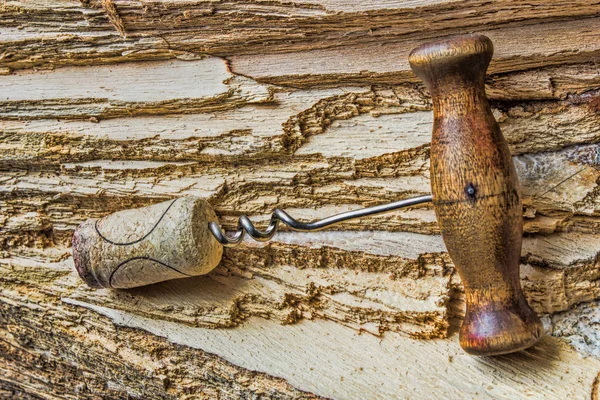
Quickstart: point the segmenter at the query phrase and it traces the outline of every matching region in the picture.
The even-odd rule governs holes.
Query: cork
[[[217,266],[222,257],[222,247],[211,233],[208,227],[209,222],[217,222],[217,218],[211,206],[203,199],[192,196],[187,196],[141,208],[122,211],[107,216],[101,219],[90,219],[81,224],[75,231],[72,239],[74,264],[79,275],[90,287],[123,289],[142,286],[168,280],[207,274]]]

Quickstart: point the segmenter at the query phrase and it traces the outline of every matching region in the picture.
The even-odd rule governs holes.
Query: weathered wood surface
[[[49,398],[100,397],[180,398],[184,397],[361,398],[598,398],[600,266],[600,75],[597,58],[600,51],[600,2],[462,2],[437,0],[361,2],[315,0],[299,2],[85,1],[5,1],[0,7],[0,282],[0,388],[0,395]],[[74,273],[68,244],[73,229],[84,219],[193,193],[208,199],[229,229],[244,212],[260,225],[274,207],[284,207],[297,217],[309,219],[429,192],[429,146],[432,119],[430,97],[409,69],[406,57],[411,48],[428,39],[463,32],[484,33],[495,41],[496,53],[486,84],[492,107],[512,151],[524,194],[525,234],[520,274],[528,302],[541,314],[550,337],[528,353],[494,359],[472,359],[460,352],[456,332],[463,310],[462,286],[441,241],[432,208],[425,206],[344,224],[315,234],[280,233],[271,244],[226,251],[222,265],[208,277],[179,280],[128,291],[89,290]]]

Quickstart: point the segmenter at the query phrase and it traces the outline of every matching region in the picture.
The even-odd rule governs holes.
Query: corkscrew
[[[73,251],[75,265],[80,275],[90,287],[130,288],[182,277],[200,275],[210,272],[221,260],[222,247],[235,247],[241,244],[247,232],[255,241],[266,242],[275,235],[280,220],[293,230],[305,232],[320,230],[341,222],[367,216],[380,214],[431,201],[432,195],[425,195],[381,205],[350,211],[309,223],[300,222],[281,209],[275,210],[265,231],[258,230],[246,215],[238,218],[238,229],[232,236],[220,229],[215,212],[207,201],[195,196],[186,196],[138,209],[121,211],[97,220],[91,219],[80,225],[73,235]]]
[[[432,195],[425,195],[376,206],[350,211],[332,216],[316,221],[308,223],[304,223],[296,220],[285,211],[281,209],[275,209],[273,213],[269,224],[265,231],[260,231],[256,229],[254,225],[247,216],[241,216],[238,220],[238,227],[236,232],[230,237],[214,222],[209,222],[209,228],[214,237],[225,247],[236,247],[242,242],[246,232],[256,241],[266,242],[272,238],[276,232],[278,227],[278,222],[281,221],[293,230],[302,232],[317,231],[342,222],[363,217],[391,212],[399,209],[432,201]]]
[[[280,221],[295,231],[315,231],[351,219],[384,213],[432,201],[444,241],[465,288],[466,312],[459,336],[460,344],[468,353],[476,355],[496,355],[522,350],[535,344],[543,334],[541,322],[524,299],[519,278],[519,266],[522,236],[522,208],[520,188],[510,152],[487,101],[484,86],[485,73],[493,53],[492,41],[481,35],[463,35],[420,46],[409,54],[411,69],[424,81],[432,96],[434,119],[430,156],[432,194],[347,212],[309,223],[300,222],[281,209],[275,209],[267,229],[261,231],[245,216],[239,217],[237,231],[229,235],[219,227],[217,216],[208,202],[197,197],[187,196],[135,210],[124,210],[97,220],[84,221],[73,234],[73,260],[79,275],[90,287],[131,288],[171,279],[207,274],[219,264],[224,247],[234,247],[241,244],[246,234],[259,241],[267,241],[275,235]]]

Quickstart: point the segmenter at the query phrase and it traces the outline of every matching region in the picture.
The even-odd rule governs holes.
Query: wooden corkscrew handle
[[[446,246],[465,287],[466,313],[460,332],[460,343],[464,350],[473,355],[494,355],[517,351],[532,346],[544,334],[541,321],[526,302],[520,285],[519,270],[522,236],[522,208],[520,188],[510,152],[487,101],[484,85],[485,74],[494,52],[491,39],[481,35],[464,35],[420,46],[412,51],[409,57],[411,68],[424,82],[431,94],[434,112],[434,122],[431,149],[431,183],[434,207]]]

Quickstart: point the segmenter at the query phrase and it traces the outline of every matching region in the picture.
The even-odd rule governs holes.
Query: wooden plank
[[[228,57],[232,71],[245,76],[251,76],[259,82],[294,87],[329,84],[333,84],[340,81],[348,84],[364,82],[393,83],[417,82],[408,64],[408,55],[411,49],[424,42],[424,39],[408,39],[400,42],[382,42],[363,44],[348,47],[291,52],[283,58],[277,54],[259,55],[239,55]],[[475,31],[488,36],[494,41],[495,53],[488,72],[492,74],[510,72],[555,65],[591,62],[598,56],[600,50],[595,39],[600,31],[600,19],[590,18],[575,21],[546,23],[522,27],[518,35],[511,26],[490,30],[480,28]],[[572,32],[573,36],[564,36],[565,31]]]
[[[86,62],[113,62],[153,58],[186,57],[192,54],[206,53],[222,56],[241,54],[274,53],[308,51],[338,47],[343,51],[343,47],[407,42],[415,38],[425,39],[475,30],[483,26],[492,29],[499,27],[517,25],[521,27],[542,22],[562,21],[566,19],[594,17],[600,13],[600,6],[597,1],[557,2],[548,3],[540,0],[526,3],[504,0],[501,8],[483,0],[466,3],[453,1],[369,2],[362,4],[340,1],[308,1],[256,3],[252,2],[233,2],[203,3],[171,1],[147,2],[120,0],[114,3],[115,13],[122,22],[127,38],[121,37],[99,0],[86,3],[91,7],[76,6],[71,2],[35,2],[11,1],[2,11],[5,16],[4,49],[14,55],[2,63],[3,67],[16,69],[44,65],[71,65]],[[59,35],[45,43],[46,49],[38,45],[33,38],[36,33],[42,35],[49,32]],[[19,41],[15,27],[32,32],[31,40]],[[553,36],[551,40],[537,41],[534,48],[560,39],[565,46],[568,38]],[[570,29],[574,40],[590,30],[576,28],[572,25]],[[316,53],[307,55],[315,61],[321,57]],[[522,38],[533,32],[523,32]],[[536,62],[544,63],[542,56]],[[34,56],[44,54],[44,59]]]
[[[409,396],[416,399],[429,399],[442,393],[447,398],[487,398],[531,396],[550,398],[570,397],[585,398],[590,395],[600,364],[596,358],[584,359],[556,339],[546,338],[541,345],[524,353],[494,358],[474,359],[459,350],[455,341],[441,340],[422,342],[403,338],[390,333],[383,340],[367,335],[360,335],[324,321],[303,323],[283,329],[270,321],[250,321],[241,329],[229,331],[214,331],[197,328],[187,328],[166,322],[161,323],[112,309],[69,300],[65,300],[70,304],[87,307],[110,318],[119,324],[149,331],[179,344],[199,348],[220,356],[237,365],[285,378],[295,387],[327,397],[343,399],[356,398],[357,393],[372,398],[395,398]],[[557,380],[561,381],[560,385],[546,384]]]
[[[596,357],[600,357],[599,348],[594,344],[598,339],[598,326],[600,319],[598,314],[600,309],[600,303],[597,301],[593,302],[580,304],[562,313],[557,314],[552,317],[553,334],[565,337],[569,343],[582,353],[586,354],[590,354]],[[592,393],[592,397],[598,394],[598,387],[597,385]]]
[[[598,398],[598,334],[600,202],[599,142],[598,1],[521,1],[390,0],[358,3],[345,0],[243,1],[11,0],[0,5],[0,371],[0,397],[207,398],[518,398]],[[240,248],[226,250],[221,265],[209,275],[124,291],[89,290],[73,270],[70,245],[72,230],[84,220],[193,193],[210,200],[226,229],[234,230],[242,213],[264,228],[276,206],[305,221],[429,192],[429,140],[432,127],[431,99],[406,65],[406,54],[417,44],[448,35],[475,31],[487,33],[495,42],[496,56],[486,83],[492,107],[513,153],[523,189],[525,234],[521,260],[521,280],[526,296],[552,336],[528,352],[494,359],[473,359],[459,349],[456,332],[464,313],[464,289],[443,245],[432,208],[426,204],[389,214],[351,221],[321,232],[295,234],[284,227],[268,245],[248,241]]]
[[[233,77],[223,60],[209,57],[195,62],[171,61],[160,63],[128,63],[115,68],[110,66],[67,68],[45,72],[26,71],[7,76],[2,81],[3,96],[0,103],[2,107],[0,118],[7,119],[39,118],[92,118],[96,121],[104,117],[127,116],[143,114],[163,114],[176,110],[181,113],[183,103],[188,112],[226,110],[248,103],[266,102],[270,100],[269,88],[242,77]]]
[[[232,100],[229,106],[237,108],[193,114],[162,116],[144,116],[140,118],[110,118],[96,123],[88,121],[39,119],[47,115],[46,102],[13,102],[13,107],[28,116],[25,121],[0,120],[2,142],[0,146],[5,155],[0,166],[43,165],[56,169],[63,163],[97,161],[100,168],[103,159],[123,160],[200,161],[218,165],[224,162],[251,163],[258,159],[289,156],[292,151],[298,156],[325,156],[337,164],[346,163],[361,176],[384,176],[397,173],[399,161],[406,162],[409,158],[424,165],[431,122],[428,104],[419,105],[417,95],[397,86],[394,90],[382,88],[370,91],[360,88],[346,88],[275,93],[269,104],[254,104],[251,93],[244,99]],[[514,153],[538,152],[552,150],[573,144],[594,143],[599,137],[595,93],[587,93],[567,100],[542,102],[533,107],[524,103],[506,108],[503,103],[498,103],[495,113]],[[106,103],[113,111],[128,112],[131,107],[143,107],[148,113],[196,112],[187,99],[168,99],[179,106],[169,111],[162,103],[131,103],[117,105]],[[96,118],[93,113],[59,99],[52,99],[54,103],[63,101],[62,111],[75,109],[86,117]],[[379,138],[377,147],[371,137]],[[66,153],[61,146],[70,146]],[[237,101],[248,102],[240,106]]]

